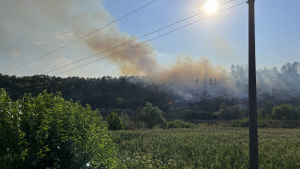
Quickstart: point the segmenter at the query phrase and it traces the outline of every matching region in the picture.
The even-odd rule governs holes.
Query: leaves
[[[153,107],[151,103],[147,102],[146,103],[146,104],[144,108],[143,107],[142,116],[143,121],[145,121],[146,122],[148,127],[152,129],[155,124],[161,124],[165,122],[165,120],[162,115],[162,111],[157,107]]]
[[[117,113],[112,113],[107,117],[108,129],[111,130],[120,130],[124,129],[123,123],[120,117],[120,116],[117,115]]]
[[[102,165],[107,166],[113,166],[115,161],[114,155],[116,152],[116,148],[111,138],[111,134],[107,131],[101,122],[102,118],[98,116],[99,112],[91,110],[90,106],[82,107],[78,102],[67,101],[62,98],[60,93],[48,94],[44,91],[34,98],[29,94],[24,94],[24,97],[14,102],[8,96],[4,89],[0,89],[0,168],[44,168],[48,167],[55,168],[79,168],[90,161],[90,167],[94,168],[98,168]]]

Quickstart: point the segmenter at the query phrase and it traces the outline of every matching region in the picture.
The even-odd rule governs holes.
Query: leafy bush
[[[243,118],[245,119],[238,120],[234,120],[231,125],[233,127],[249,127],[249,119],[247,118]]]
[[[181,121],[177,120],[173,121],[172,121],[168,123],[168,128],[190,128],[195,127],[195,125],[191,123]]]
[[[160,125],[165,123],[165,120],[162,115],[162,111],[157,107],[153,107],[151,103],[147,102],[141,113],[141,117],[146,124],[147,124],[148,128],[150,128],[152,129],[154,125],[158,124]]]
[[[243,117],[242,112],[239,107],[234,106],[232,107],[233,106],[228,106],[224,103],[222,103],[222,105],[220,107],[219,112],[218,110],[217,114],[220,118],[228,120],[235,119],[239,119]]]
[[[125,129],[123,125],[123,123],[120,117],[120,116],[117,115],[117,113],[112,113],[107,117],[108,129],[111,130],[120,130]]]
[[[86,168],[88,163],[91,168],[100,168],[104,166],[113,167],[116,160],[114,156],[117,150],[111,138],[111,134],[105,128],[101,122],[101,118],[96,111],[92,111],[90,106],[83,107],[78,103],[64,100],[59,93],[53,94],[48,94],[44,91],[36,97],[33,97],[29,94],[24,94],[23,98],[16,101],[12,101],[7,94],[4,89],[0,89],[0,168],[12,169],[19,168],[29,168],[33,169],[38,168]]]
[[[257,127],[262,128],[267,128],[272,127],[270,123],[268,123],[268,121],[264,119],[258,119],[257,122]]]
[[[271,114],[272,110],[275,106],[276,105],[272,102],[268,101],[269,102],[266,102],[264,107],[263,108],[258,110],[258,116],[260,116],[260,115],[264,117],[269,114]]]
[[[294,115],[296,115],[295,111],[293,107],[289,105],[280,105],[282,106],[277,106],[273,108],[271,114],[273,119],[279,119],[294,120],[298,120],[298,118]]]

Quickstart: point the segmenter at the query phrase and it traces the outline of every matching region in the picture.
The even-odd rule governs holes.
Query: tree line
[[[35,97],[45,89],[49,93],[61,92],[65,99],[70,100],[78,101],[83,105],[89,104],[94,110],[97,109],[116,108],[136,110],[139,107],[143,107],[147,101],[158,107],[162,110],[167,111],[169,108],[169,103],[170,101],[166,93],[158,90],[158,85],[143,82],[138,80],[138,78],[124,77],[114,78],[110,76],[105,76],[97,78],[70,77],[66,78],[44,75],[40,75],[19,77],[0,74],[0,88],[4,88],[13,100],[16,100],[21,97],[25,93],[30,93]],[[135,80],[134,83],[131,81]]]

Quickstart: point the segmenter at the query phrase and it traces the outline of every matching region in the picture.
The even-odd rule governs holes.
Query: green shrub
[[[271,114],[272,110],[275,106],[276,105],[272,102],[268,101],[269,102],[266,102],[264,107],[263,108],[258,110],[258,116],[260,116],[260,115],[264,117],[268,114]]]
[[[249,127],[249,119],[247,118],[243,118],[245,119],[238,120],[234,120],[231,125],[233,127]]]
[[[257,122],[257,127],[262,128],[267,128],[272,127],[270,123],[268,123],[268,121],[264,119],[258,119]]]
[[[190,128],[195,127],[195,125],[191,123],[181,121],[177,120],[173,121],[172,121],[168,123],[168,128]]]
[[[202,127],[209,127],[209,124],[208,124],[204,122],[205,123],[200,123],[196,126],[199,127],[201,128]]]
[[[165,121],[163,122],[158,126],[163,129],[167,129],[168,127],[168,123],[169,122]]]
[[[234,119],[238,119],[243,117],[243,112],[239,107],[235,106],[228,106],[224,103],[223,102],[221,106],[220,104],[220,108],[218,112],[217,113],[218,116],[223,119],[229,120]]]
[[[120,117],[120,116],[117,115],[117,113],[112,113],[107,117],[108,129],[111,130],[120,130],[125,129],[123,125],[123,123]]]
[[[165,123],[165,120],[162,115],[162,111],[157,107],[153,107],[151,103],[147,102],[141,113],[141,117],[144,122],[145,122],[148,128],[152,129],[154,125],[161,125]]]
[[[53,94],[48,94],[44,91],[36,97],[33,97],[29,94],[25,94],[23,98],[16,101],[12,101],[7,94],[4,89],[0,89],[0,168],[10,169],[23,168],[28,168],[32,169],[39,168],[84,168],[88,163],[91,168],[100,168],[104,166],[114,167],[116,159],[114,157],[117,150],[111,138],[111,134],[105,128],[101,122],[101,118],[96,111],[92,111],[90,106],[83,107],[78,103],[64,100],[59,93]]]

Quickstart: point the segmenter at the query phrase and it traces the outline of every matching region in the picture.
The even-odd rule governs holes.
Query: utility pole
[[[250,165],[250,169],[258,169],[258,141],[257,120],[257,100],[256,79],[256,74],[255,43],[255,17],[254,6],[255,0],[248,0],[249,8],[249,46],[248,67],[249,72],[248,70],[249,90],[248,88],[249,96],[249,149]]]

